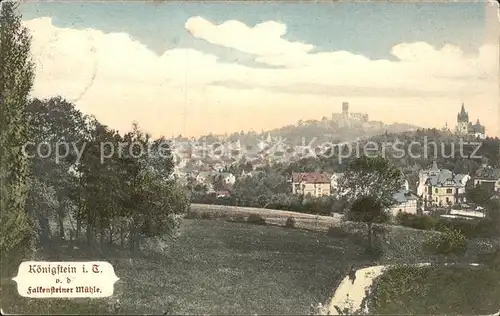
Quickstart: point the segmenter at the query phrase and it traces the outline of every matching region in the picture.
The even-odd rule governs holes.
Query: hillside
[[[371,265],[371,260],[364,255],[362,247],[345,238],[330,237],[323,233],[241,223],[231,223],[221,220],[200,220],[184,219],[180,237],[176,243],[167,245],[164,250],[154,247],[139,256],[132,257],[126,252],[107,250],[99,255],[83,248],[73,250],[66,246],[54,255],[40,254],[41,258],[48,260],[93,260],[97,258],[111,262],[120,280],[115,285],[115,292],[112,298],[101,300],[84,299],[62,302],[58,299],[32,300],[13,295],[16,290],[15,284],[5,284],[3,290],[3,298],[11,297],[2,307],[7,312],[34,314],[42,310],[50,314],[106,314],[107,302],[120,301],[119,314],[155,314],[159,315],[206,314],[304,314],[308,312],[310,304],[326,301],[345,274],[351,264],[355,263],[360,266]]]
[[[314,138],[317,138],[317,142],[336,141],[349,141],[361,138],[365,138],[386,133],[384,132],[395,133],[416,130],[418,126],[397,123],[388,125],[378,121],[356,122],[350,122],[346,123],[341,121],[324,120],[320,121],[309,121],[295,125],[291,125],[280,128],[267,131],[265,134],[269,133],[270,135],[283,138],[295,144],[300,145],[305,137],[306,144]]]
[[[353,120],[331,119],[324,118],[321,120],[316,120],[300,121],[293,125],[289,125],[274,129],[264,130],[259,133],[255,132],[237,132],[230,135],[213,135],[211,134],[200,137],[199,139],[209,143],[224,139],[231,141],[239,140],[243,145],[254,145],[260,140],[264,140],[269,136],[275,139],[282,139],[286,140],[287,144],[296,145],[308,144],[311,140],[315,139],[315,143],[351,141],[360,138],[366,138],[386,133],[399,133],[416,130],[420,127],[411,124],[399,123],[386,124],[379,121],[363,121]]]

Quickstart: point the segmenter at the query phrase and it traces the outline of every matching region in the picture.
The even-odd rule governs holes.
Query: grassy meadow
[[[366,253],[366,235],[363,224],[342,221],[338,218],[272,210],[193,205],[189,214],[183,221],[179,237],[174,241],[155,243],[146,241],[141,254],[131,257],[130,251],[111,248],[101,250],[87,248],[83,245],[75,249],[67,243],[50,252],[39,253],[37,260],[64,261],[104,260],[111,262],[120,280],[115,284],[115,293],[111,298],[70,300],[60,299],[28,299],[19,297],[13,283],[2,282],[2,306],[4,311],[10,313],[41,314],[103,314],[107,313],[132,314],[308,314],[310,304],[327,303],[353,263],[358,268],[381,264],[396,264],[428,262],[432,259],[422,248],[423,242],[432,232],[403,227],[386,225],[379,227],[383,232],[377,240],[382,249],[380,255]],[[414,281],[401,284],[388,274],[389,282],[382,278],[377,289],[386,287],[389,294],[378,293],[380,301],[393,299],[392,289],[408,286],[411,291]],[[441,285],[446,285],[446,274],[441,282],[434,282],[429,276],[428,285],[418,289],[421,295],[432,292],[435,297],[441,299],[446,297],[438,294]],[[383,314],[407,311],[404,306],[417,305],[419,300],[415,299],[403,306],[383,304],[388,307],[374,306],[374,311]],[[265,220],[265,225],[251,224],[247,222],[249,214],[260,214]],[[294,228],[283,227],[289,217],[295,217]],[[119,309],[110,308],[109,304],[119,301]],[[465,256],[464,261],[473,262],[474,257]],[[434,311],[443,309],[437,304]],[[431,285],[439,287],[434,291]]]
[[[331,237],[324,233],[295,229],[288,229],[265,225],[254,225],[242,223],[233,223],[221,220],[185,219],[179,239],[164,251],[151,252],[131,259],[128,254],[117,251],[103,254],[85,252],[81,249],[66,249],[45,259],[54,260],[106,260],[112,263],[119,280],[115,285],[115,292],[112,298],[64,302],[60,299],[31,300],[17,297],[17,299],[4,305],[4,311],[11,313],[105,313],[108,301],[120,300],[120,313],[161,314],[168,312],[175,314],[308,314],[310,303],[326,302],[353,262],[362,267],[373,264],[364,254],[363,248],[344,238]],[[12,285],[8,285],[8,292],[16,291]]]

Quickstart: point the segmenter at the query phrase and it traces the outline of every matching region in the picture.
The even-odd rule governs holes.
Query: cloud
[[[314,45],[305,44],[298,42],[290,42],[281,37],[286,34],[286,25],[273,21],[269,21],[258,24],[253,27],[250,27],[238,21],[233,20],[227,21],[219,25],[215,25],[209,21],[199,16],[189,18],[185,24],[185,28],[196,38],[205,40],[210,43],[238,50],[242,52],[261,56],[276,55],[290,55],[307,53],[313,49]]]
[[[399,60],[395,62],[387,60],[371,60],[363,56],[344,51],[310,53],[314,45],[287,41],[281,37],[286,33],[286,25],[271,21],[261,23],[252,28],[238,21],[226,21],[218,26],[198,16],[189,19],[185,25],[194,37],[221,46],[236,49],[242,52],[254,54],[256,62],[268,65],[285,67],[285,69],[259,70],[251,69],[239,70],[240,76],[245,76],[245,85],[281,87],[316,84],[322,86],[326,84],[334,86],[353,86],[366,88],[411,90],[434,93],[455,93],[466,88],[471,92],[484,91],[490,88],[483,84],[498,77],[498,62],[494,60],[498,53],[498,46],[486,45],[479,49],[479,54],[475,56],[465,56],[459,48],[448,44],[438,50],[425,42],[403,43],[393,46],[391,53]],[[233,76],[231,80],[239,80]],[[236,75],[236,71],[231,75]]]
[[[222,62],[217,56],[188,48],[168,50],[161,55],[157,55],[140,42],[124,33],[106,33],[93,29],[80,30],[55,27],[49,17],[25,21],[33,36],[32,50],[37,69],[33,95],[39,97],[61,95],[76,102],[80,108],[97,116],[116,129],[127,130],[134,119],[160,134],[184,130],[185,115],[189,115],[189,124],[193,133],[212,130],[256,126],[263,123],[254,121],[250,116],[261,117],[256,108],[275,107],[274,112],[285,107],[288,114],[270,116],[267,125],[273,119],[276,124],[289,115],[310,115],[334,106],[332,102],[360,100],[367,111],[375,99],[384,100],[381,104],[404,104],[408,107],[412,104],[417,107],[428,106],[427,110],[434,113],[435,102],[451,106],[463,102],[475,102],[482,121],[497,127],[496,116],[487,112],[497,105],[494,100],[487,104],[489,97],[498,97],[498,47],[485,45],[473,56],[465,55],[458,47],[447,45],[438,49],[424,42],[397,44],[391,51],[398,61],[374,60],[345,51],[311,53],[313,45],[288,41],[282,38],[287,28],[282,24],[270,21],[249,27],[238,21],[228,21],[217,26],[197,16],[186,21],[186,26],[194,36],[220,46],[233,48],[254,55],[257,62],[281,68],[254,68],[233,62]],[[446,120],[443,113],[435,122]],[[230,123],[223,123],[232,117],[237,121]],[[425,112],[419,109],[413,117]],[[367,101],[371,91],[373,101]],[[427,118],[422,122],[433,121]],[[452,112],[451,121],[456,114]]]

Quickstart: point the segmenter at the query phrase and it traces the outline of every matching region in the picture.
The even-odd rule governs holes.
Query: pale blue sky
[[[40,1],[23,4],[22,9],[25,20],[40,17],[52,17],[54,25],[58,27],[83,29],[92,28],[107,32],[126,32],[161,55],[166,49],[190,47],[204,51],[222,54],[229,58],[234,51],[209,44],[201,40],[193,39],[185,29],[184,24],[188,18],[198,15],[214,23],[219,24],[227,20],[237,20],[250,26],[270,20],[287,24],[287,32],[283,38],[292,41],[299,41],[314,45],[317,51],[331,51],[344,50],[374,59],[393,59],[389,53],[392,46],[404,42],[424,41],[439,48],[447,43],[459,46],[466,52],[475,52],[482,43],[482,31],[484,27],[484,2],[434,3],[372,3],[368,2],[318,3],[272,3],[256,2],[252,3],[224,2],[203,3],[193,2],[68,2],[49,2]]]
[[[33,50],[38,67],[33,95],[44,97],[60,94],[76,102],[78,106],[116,128],[126,130],[132,120],[137,120],[153,133],[169,135],[173,132],[195,135],[210,132],[273,128],[294,123],[301,119],[319,119],[339,110],[342,102],[349,101],[353,110],[368,113],[371,118],[388,122],[405,122],[428,127],[441,127],[448,121],[453,128],[460,105],[464,101],[472,117],[480,119],[493,134],[498,132],[498,44],[486,38],[486,21],[492,21],[490,9],[486,18],[485,2],[412,3],[394,2],[187,2],[136,1],[132,2],[47,2],[42,0],[20,4],[24,20],[34,32]]]

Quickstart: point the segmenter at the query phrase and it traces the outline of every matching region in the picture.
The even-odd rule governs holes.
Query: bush
[[[488,237],[495,236],[497,232],[496,231],[495,223],[488,219],[475,220],[457,219],[441,219],[437,227],[438,230],[442,230],[448,228],[459,230],[464,234],[469,237]]]
[[[264,218],[261,215],[253,213],[249,215],[247,219],[247,222],[253,224],[262,225],[266,224],[266,222]]]
[[[285,227],[289,228],[293,228],[295,227],[296,221],[294,217],[288,217],[285,224]]]
[[[426,251],[438,254],[442,254],[447,255],[451,254],[456,255],[463,255],[467,249],[467,240],[466,236],[459,231],[454,229],[445,228],[441,234],[432,235],[428,237],[424,244],[424,247]]]
[[[497,312],[500,301],[500,276],[487,269],[466,267],[451,267],[438,265],[429,267],[399,266],[389,268],[379,277],[375,280],[372,286],[372,295],[367,306],[371,314],[391,315],[479,315],[491,314]]]
[[[492,251],[479,254],[479,262],[484,264],[492,268],[496,269],[500,269],[500,248],[497,248]]]
[[[439,220],[433,216],[425,215],[419,216],[421,215],[416,215],[405,213],[399,213],[396,217],[397,223],[403,226],[409,227],[417,229],[430,230],[435,229],[438,224]]]

